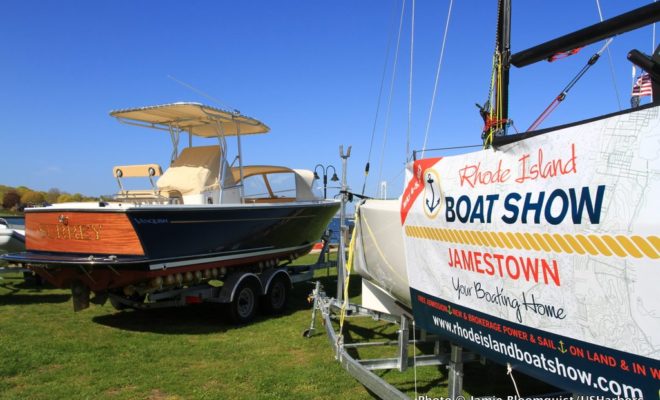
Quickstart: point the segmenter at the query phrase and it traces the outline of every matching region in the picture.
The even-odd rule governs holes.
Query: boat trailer
[[[331,232],[327,231],[322,238],[323,245],[315,263],[307,265],[298,265],[290,266],[287,262],[260,272],[244,271],[238,270],[228,275],[222,284],[217,284],[213,281],[151,293],[144,296],[127,297],[112,293],[106,293],[98,298],[92,298],[91,302],[101,304],[108,300],[115,309],[121,310],[130,308],[144,310],[160,308],[179,307],[207,302],[230,305],[232,319],[238,323],[244,323],[250,321],[256,311],[256,303],[258,296],[267,301],[269,311],[276,313],[284,309],[288,300],[288,292],[293,284],[312,280],[316,270],[334,266],[336,262],[328,260],[327,255],[330,248],[329,237]],[[71,288],[74,295],[74,306],[76,299],[76,290],[85,292],[85,286]],[[80,298],[89,298],[89,292],[80,294]],[[278,281],[283,284],[277,287]],[[251,290],[245,292],[246,287]]]
[[[398,316],[377,311],[352,303],[347,304],[327,296],[319,280],[309,298],[313,301],[313,306],[310,327],[303,332],[304,337],[311,338],[316,331],[317,314],[319,314],[336,359],[347,372],[378,397],[385,400],[407,400],[409,397],[373,372],[380,370],[397,370],[404,373],[409,367],[438,366],[448,366],[448,397],[453,399],[462,397],[463,387],[463,363],[481,360],[473,353],[467,352],[457,345],[449,342],[450,352],[442,351],[442,344],[447,342],[436,336],[421,332],[420,338],[410,338],[411,330],[415,330],[413,317],[404,313]],[[396,341],[344,343],[344,335],[335,331],[333,323],[338,320],[343,306],[346,318],[370,318],[376,321],[385,321],[398,326]],[[350,350],[373,346],[396,347],[395,357],[360,360],[351,356]],[[416,346],[425,344],[433,344],[433,353],[410,356],[408,350],[411,345]]]

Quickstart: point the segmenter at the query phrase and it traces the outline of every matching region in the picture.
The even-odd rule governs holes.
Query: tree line
[[[71,194],[60,190],[56,188],[52,188],[47,191],[36,191],[24,186],[15,187],[0,185],[0,204],[2,209],[10,211],[18,212],[22,211],[25,207],[67,202],[92,201],[96,201],[100,198],[85,196],[79,193]]]

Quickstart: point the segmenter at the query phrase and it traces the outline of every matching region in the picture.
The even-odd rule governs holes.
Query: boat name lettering
[[[50,239],[63,240],[100,240],[103,227],[101,224],[82,224],[78,225],[50,224],[39,224],[38,229],[41,237]]]
[[[599,224],[605,191],[605,185],[600,185],[594,188],[587,187],[563,189],[559,188],[549,191],[519,193],[515,192],[509,193],[505,196],[502,203],[503,211],[499,218],[506,224],[545,224],[558,225],[567,220],[577,225],[582,224],[584,215],[588,223]],[[445,195],[445,217],[447,222],[474,223],[493,223],[493,210],[499,208],[495,206],[501,198],[500,194],[490,194],[473,197],[462,195],[457,197]]]
[[[169,222],[167,218],[134,218],[134,222],[138,224],[168,224]]]
[[[577,173],[577,161],[576,148],[574,142],[570,146],[570,154],[565,158],[559,157],[548,159],[542,148],[537,149],[536,154],[530,153],[524,153],[517,161],[517,168],[518,174],[513,181],[520,183],[542,179],[547,179],[558,176],[562,176]],[[473,188],[480,185],[484,186],[494,184],[501,184],[509,181],[512,176],[512,168],[503,165],[503,160],[499,160],[495,169],[490,169],[482,166],[482,161],[475,164],[467,164],[458,170],[459,180],[460,186],[466,186]]]

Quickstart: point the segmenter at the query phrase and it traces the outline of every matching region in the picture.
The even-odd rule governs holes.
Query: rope
[[[498,50],[500,46],[499,39],[499,32],[501,28],[500,23],[503,22],[498,19],[498,27],[495,39],[495,50],[493,55],[491,79],[487,100],[484,107],[479,106],[481,115],[484,119],[485,125],[488,125],[488,121],[497,120],[501,120],[501,80],[501,59],[502,55]],[[484,128],[482,135],[484,149],[488,148],[492,145],[495,129],[488,129]],[[497,2],[498,6],[497,13],[498,17],[502,12],[501,8],[503,2]]]
[[[379,184],[382,178],[382,169],[384,158],[384,154],[387,141],[387,134],[389,129],[389,125],[391,112],[391,106],[393,95],[394,84],[396,75],[396,68],[397,66],[403,22],[403,18],[405,9],[406,0],[402,0],[402,4],[397,42],[394,60],[392,75],[390,85],[390,89],[386,116],[381,151],[379,166],[379,172],[377,185]]]
[[[413,74],[414,43],[415,15],[415,0],[412,0],[411,19],[411,30],[410,53],[410,59],[409,82],[409,88],[408,111],[408,122],[406,142],[406,151],[405,155],[404,162],[407,163],[410,152],[410,142],[412,126],[412,102]]]
[[[438,65],[436,73],[433,93],[426,128],[422,151],[422,158],[424,158],[432,117],[436,96],[439,79],[444,53],[446,41],[451,14],[453,4],[453,0],[450,0],[448,13],[442,42],[441,50],[439,58]]]
[[[379,256],[382,260],[387,268],[391,271],[391,273],[401,280],[405,280],[389,262],[383,251],[379,245],[376,236],[370,226],[366,218],[366,215],[362,214],[360,216],[360,220],[364,222],[364,225],[367,229],[369,235],[373,242],[373,245]]]
[[[171,75],[167,75],[168,78],[183,86],[200,95],[216,103],[222,107],[233,111],[238,112],[237,108],[232,107],[226,103],[198,89],[187,83],[182,81]]]
[[[510,363],[507,363],[507,375],[509,375],[510,376],[514,386],[517,397],[520,398],[520,393],[517,386],[515,379],[513,375],[513,371],[512,367]]]
[[[393,36],[393,29],[389,35],[387,44],[385,62],[384,62],[377,102],[376,112],[375,114],[368,156],[368,159],[365,168],[365,175],[361,194],[364,195],[365,190],[368,176],[370,163],[374,141],[376,130],[378,118],[380,111],[381,102],[384,85],[389,57]],[[394,23],[394,8],[392,11],[392,23]]]
[[[414,385],[415,399],[419,399],[418,392],[417,378],[416,361],[416,330],[415,321],[413,318],[412,322],[413,336],[413,343],[415,343],[415,345],[413,345],[413,361],[414,381]]]
[[[488,114],[486,117],[485,126],[483,132],[485,136],[484,139],[483,148],[489,148],[492,143],[495,130],[489,125],[489,121],[497,120],[501,121],[500,114],[501,110],[499,100],[495,97],[501,88],[501,56],[499,53],[495,52],[493,57],[491,79],[487,103],[489,104]],[[494,110],[498,110],[496,115]],[[497,91],[495,88],[497,84]],[[498,100],[497,104],[494,103]],[[497,40],[496,42],[496,48],[497,46]]]
[[[608,58],[611,73],[612,81],[617,101],[618,109],[622,111],[622,108],[619,94],[618,87],[616,83],[616,76],[612,56],[609,48],[607,48]],[[604,20],[603,15],[601,9],[600,1],[596,0],[596,3],[600,20],[601,22]]]

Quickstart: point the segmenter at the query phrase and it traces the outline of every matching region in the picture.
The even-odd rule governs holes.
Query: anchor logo
[[[428,168],[424,173],[425,177],[424,182],[425,186],[424,211],[429,218],[435,218],[441,209],[442,197],[439,184],[439,178],[436,171]]]
[[[440,199],[435,200],[435,192],[433,187],[433,183],[435,182],[430,173],[427,175],[427,179],[426,182],[428,183],[431,190],[431,195],[432,195],[431,199],[426,198],[426,204],[430,212],[432,213],[439,204],[440,203]]]

